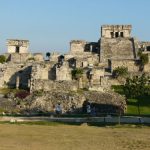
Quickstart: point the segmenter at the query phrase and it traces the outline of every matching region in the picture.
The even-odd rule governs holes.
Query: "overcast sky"
[[[69,51],[69,42],[74,39],[81,39],[89,41],[97,41],[100,37],[100,29],[101,25],[106,24],[132,24],[133,28],[132,35],[143,41],[150,41],[150,0],[0,0],[0,53],[6,52],[6,39],[10,39],[14,38],[21,39],[26,39],[30,41],[30,48],[31,52],[37,52],[58,51],[64,53]]]

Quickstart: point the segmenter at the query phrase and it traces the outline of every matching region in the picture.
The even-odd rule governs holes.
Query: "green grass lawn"
[[[11,88],[0,88],[0,94],[6,94],[10,93],[10,92],[15,94],[16,93],[22,91],[26,91],[21,89],[17,89],[13,88],[15,89]]]
[[[83,125],[76,126],[74,125],[52,124],[50,125],[47,124],[43,125],[17,124],[0,124],[0,150],[134,150],[149,150],[150,144],[149,140],[150,138],[150,132],[149,127],[113,127],[109,126],[105,127],[99,127]]]
[[[128,99],[127,104],[127,110],[126,114],[128,115],[132,114],[130,115],[139,115],[138,108],[138,99],[139,101],[139,105],[140,115],[150,115],[150,95],[148,96],[142,96],[141,98],[137,99]],[[123,86],[112,86],[112,89],[116,92],[122,95],[124,95]]]

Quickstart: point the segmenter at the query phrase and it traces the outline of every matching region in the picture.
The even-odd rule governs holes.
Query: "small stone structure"
[[[85,51],[85,47],[87,43],[86,41],[80,40],[74,40],[70,42],[70,48],[71,54],[79,54],[84,52]]]
[[[119,38],[117,37],[127,38],[131,37],[130,32],[131,34],[132,26],[130,25],[103,25],[101,28],[101,37],[108,38]]]
[[[29,43],[29,41],[27,40],[11,39],[8,39],[7,42],[8,49],[8,53],[28,53]]]

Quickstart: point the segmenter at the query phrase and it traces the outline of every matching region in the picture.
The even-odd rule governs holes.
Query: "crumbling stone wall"
[[[33,56],[29,53],[13,53],[11,54],[6,54],[7,61],[11,61],[13,63],[23,63],[27,61],[28,59],[32,57]]]
[[[19,78],[19,87],[28,87],[28,80],[30,79],[31,71],[31,67],[30,65],[32,64],[18,64],[9,63],[5,64],[1,64],[0,69],[0,74],[1,78],[0,76],[1,87],[16,87],[16,82],[18,76]]]
[[[75,54],[82,53],[85,51],[85,47],[87,43],[88,42],[81,40],[74,40],[70,42],[70,52]]]
[[[68,62],[64,61],[62,64],[62,65],[59,66],[58,64],[56,67],[56,80],[59,81],[71,81],[72,80],[71,69],[70,67],[69,69],[69,65]]]
[[[50,91],[55,90],[59,92],[60,91],[76,91],[78,88],[78,82],[76,81],[56,81],[48,80],[34,79],[34,83],[33,81],[32,85],[33,83],[32,88],[32,92],[34,91],[41,90],[46,91]]]
[[[33,78],[34,79],[39,79],[43,80],[41,79],[46,80],[44,79],[49,80],[47,79],[51,80],[55,80],[56,78],[56,72],[54,68],[55,68],[55,63],[51,62],[52,63],[48,62],[39,62],[41,63],[37,62],[35,62],[32,64],[32,68],[31,79]]]

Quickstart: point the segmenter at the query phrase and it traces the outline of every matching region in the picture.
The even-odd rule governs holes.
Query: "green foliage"
[[[136,98],[140,96],[142,96],[148,94],[149,89],[148,86],[146,86],[148,82],[149,78],[150,77],[146,77],[145,74],[140,75],[142,76],[133,76],[132,78],[128,78],[127,77],[126,82],[124,86],[124,92],[127,98]]]
[[[72,72],[72,78],[77,80],[82,77],[83,73],[83,69],[81,68],[77,68],[73,70],[72,70],[71,74]]]
[[[44,91],[42,89],[40,90],[34,91],[34,95],[37,96],[43,96]]]
[[[127,68],[123,66],[119,67],[118,67],[113,70],[113,77],[115,78],[122,77],[126,77],[128,74],[128,68]]]
[[[146,65],[149,61],[148,54],[141,54],[140,58],[141,64],[142,65]]]
[[[130,96],[128,97],[127,102],[127,110],[126,115],[139,115],[139,110],[140,112],[140,114],[143,115],[150,115],[150,92],[149,94],[146,92],[145,91],[146,95],[143,95],[136,98],[130,98]],[[114,91],[122,95],[125,95],[125,86],[123,85],[113,85],[112,88]],[[146,84],[146,91],[150,91],[149,85],[148,87]],[[131,93],[132,95],[132,92]]]
[[[17,89],[5,88],[0,88],[0,93],[2,94],[6,94],[10,93],[17,94],[15,93],[22,91],[26,91],[21,89]]]
[[[0,55],[0,63],[2,63],[6,62],[6,57],[4,55]]]
[[[52,53],[48,52],[46,53],[46,57],[50,58],[51,54]]]
[[[140,67],[140,71],[143,71],[144,70],[144,66],[147,64],[148,64],[149,61],[148,54],[144,54],[143,55],[142,50],[139,50],[138,54],[139,58],[140,59],[138,64]]]

